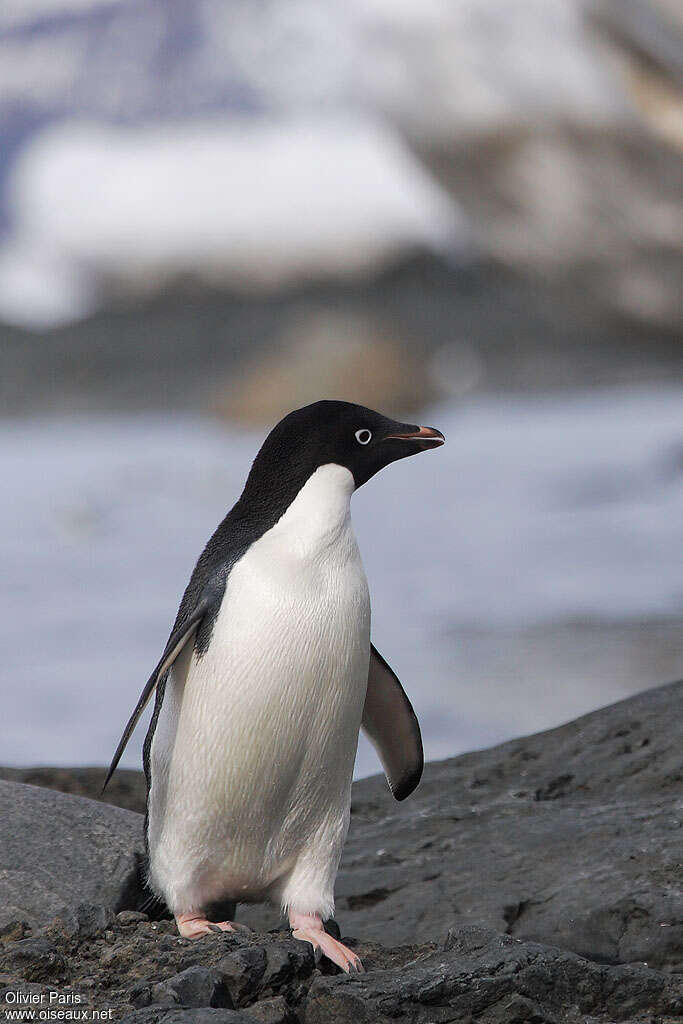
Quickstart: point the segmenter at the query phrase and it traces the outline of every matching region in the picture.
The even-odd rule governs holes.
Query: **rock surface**
[[[359,781],[354,788],[351,827],[336,888],[338,921],[352,934],[390,944],[437,939],[447,924],[482,924],[517,937],[557,945],[603,963],[644,962],[663,969],[683,969],[683,904],[681,855],[683,848],[683,770],[680,753],[680,723],[683,683],[664,686],[583,717],[560,728],[427,766],[420,787],[407,802],[395,804],[381,776]],[[241,915],[250,925],[265,925],[264,907],[249,907]]]
[[[13,919],[0,928],[0,1007],[15,1005],[18,992],[43,1009],[56,994],[134,1024],[260,1021],[264,1024],[319,1024],[323,1022],[475,1022],[479,1024],[570,1024],[653,1021],[672,1024],[683,1016],[682,788],[683,775],[678,741],[683,682],[641,694],[551,731],[427,766],[421,787],[405,804],[394,804],[379,777],[355,785],[351,830],[337,887],[337,914],[346,942],[359,952],[367,971],[348,977],[323,960],[317,967],[309,947],[272,928],[276,915],[272,909],[242,908],[238,916],[263,930],[253,934],[214,934],[194,942],[179,937],[171,920],[152,921],[137,909],[140,817],[120,810],[18,784],[0,783],[3,800],[3,865],[22,848],[22,871],[4,872],[5,906],[14,901]],[[93,880],[97,863],[103,887],[95,898]],[[66,905],[54,916],[57,897]],[[62,769],[50,781],[66,780]]]
[[[125,810],[32,786],[2,781],[0,785],[0,929],[21,920],[33,927],[43,925],[66,905],[72,909],[82,902],[96,902],[114,910],[129,906],[139,898],[141,860],[143,853],[141,817]]]
[[[484,929],[469,927],[449,933],[442,949],[416,958],[404,970],[374,971],[363,976],[315,979],[307,999],[306,1024],[322,1024],[326,1021],[344,1022],[417,1021],[473,1021],[505,1024],[526,1021],[542,1024],[556,1020],[584,1022],[605,1017],[613,1021],[639,1018],[640,1013],[674,1015],[683,1011],[683,999],[678,980],[644,968],[629,969],[600,966],[559,950],[522,941]]]
[[[146,805],[146,785],[143,772],[128,769],[118,768],[103,795],[101,791],[107,768],[99,767],[78,767],[72,768],[41,766],[30,767],[0,767],[0,779],[10,782],[23,783],[36,787],[48,788],[79,797],[85,797],[132,811],[144,814]]]
[[[453,928],[438,946],[431,943],[388,950],[377,944],[347,940],[363,957],[367,973],[354,976],[341,975],[329,964],[316,967],[310,947],[282,933],[252,935],[220,933],[194,941],[180,938],[170,921],[150,922],[141,914],[122,912],[98,932],[72,932],[57,920],[38,937],[8,944],[0,955],[0,1006],[16,1005],[18,993],[31,997],[38,1008],[49,1006],[52,992],[70,999],[80,1009],[109,1010],[126,1024],[238,1022],[260,1021],[264,1024],[321,1024],[325,1022],[434,1022],[475,1021],[484,1024],[551,1024],[655,1020],[660,1024],[673,1024],[683,1011],[680,978],[638,965],[628,967],[599,965],[559,949],[526,942],[480,927]],[[88,921],[102,912],[91,906],[80,911]]]

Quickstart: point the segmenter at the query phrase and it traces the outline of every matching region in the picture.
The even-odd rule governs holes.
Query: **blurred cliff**
[[[270,422],[284,409],[331,391],[402,410],[445,392],[663,380],[680,375],[683,104],[683,16],[676,0],[422,0],[352,0],[348,2],[183,0],[7,0],[0,11],[0,402],[4,410],[198,407],[250,422]]]

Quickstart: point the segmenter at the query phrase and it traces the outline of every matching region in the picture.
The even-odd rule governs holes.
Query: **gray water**
[[[442,757],[552,725],[683,673],[683,388],[664,390],[607,390],[563,395],[485,398],[431,408],[421,419],[445,431],[446,447],[389,467],[354,496],[353,516],[373,599],[373,641],[399,674],[422,722],[427,758]],[[4,585],[0,632],[3,702],[3,764],[104,764],[165,642],[184,584],[207,537],[237,496],[261,438],[194,415],[5,420],[0,431],[0,453],[5,497],[0,510],[0,561]],[[122,763],[138,767],[144,727],[139,727]],[[356,774],[378,770],[373,752],[361,743]]]

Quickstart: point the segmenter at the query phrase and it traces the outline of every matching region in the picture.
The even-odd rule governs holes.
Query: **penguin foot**
[[[212,922],[200,914],[187,913],[176,916],[176,922],[179,934],[184,937],[194,939],[213,932],[234,931],[241,927],[230,921]]]
[[[358,956],[340,942],[325,932],[321,917],[316,914],[305,914],[289,911],[289,920],[292,936],[297,940],[310,942],[313,947],[316,964],[323,955],[329,959],[347,973],[362,973],[364,969]]]

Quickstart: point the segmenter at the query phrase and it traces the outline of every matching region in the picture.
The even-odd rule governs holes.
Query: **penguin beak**
[[[386,436],[385,440],[394,439],[414,442],[418,450],[424,450],[441,446],[445,441],[445,437],[439,430],[430,427],[420,426],[404,433],[394,433]]]

